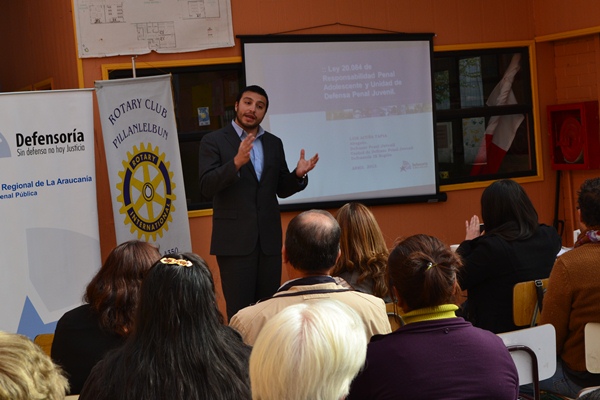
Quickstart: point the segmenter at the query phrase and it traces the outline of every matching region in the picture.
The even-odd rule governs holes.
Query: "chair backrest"
[[[592,373],[600,373],[600,323],[596,322],[590,322],[586,324],[584,331],[586,370]]]
[[[391,328],[392,332],[396,330],[403,325],[401,314],[402,314],[402,309],[395,303],[386,303],[386,309]]]
[[[546,324],[514,331],[498,334],[510,351],[510,346],[523,346],[532,350],[537,360],[537,366],[533,365],[531,355],[524,351],[511,351],[511,355],[518,371],[519,377],[519,385],[532,383],[552,377],[556,369],[556,334],[553,325],[549,324]],[[534,368],[537,368],[537,378],[534,373]]]
[[[34,339],[34,343],[36,343],[49,357],[51,354],[51,350],[52,344],[54,337],[54,333],[44,333],[42,334],[38,334]]]
[[[538,304],[538,291],[536,283],[541,284],[541,290],[545,291],[548,284],[548,278],[543,279],[518,283],[514,286],[513,293],[513,322],[518,326],[536,326],[539,316],[540,307]]]
[[[550,324],[542,325],[506,333],[497,334],[503,341],[509,351],[517,369],[519,378],[519,385],[523,385],[532,383],[534,390],[534,400],[540,400],[539,381],[552,377],[556,369],[556,355],[555,328]]]

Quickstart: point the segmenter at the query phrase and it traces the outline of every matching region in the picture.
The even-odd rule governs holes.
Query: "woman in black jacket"
[[[486,229],[480,234],[479,218],[475,215],[466,224],[466,240],[461,243],[456,251],[463,257],[464,267],[459,276],[459,282],[462,289],[468,291],[468,300],[463,307],[466,318],[476,326],[497,333],[521,329],[513,323],[513,288],[516,283],[548,277],[561,246],[561,238],[554,228],[538,223],[538,215],[531,201],[522,187],[514,181],[506,179],[494,182],[483,191],[481,199],[481,213]]]

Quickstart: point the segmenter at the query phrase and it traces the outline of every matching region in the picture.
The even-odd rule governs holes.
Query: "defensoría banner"
[[[22,333],[32,338],[39,333],[54,332],[57,320],[67,311],[81,304],[85,286],[101,265],[96,194],[92,89],[10,93],[0,93],[0,252],[3,260],[0,264],[0,330]]]

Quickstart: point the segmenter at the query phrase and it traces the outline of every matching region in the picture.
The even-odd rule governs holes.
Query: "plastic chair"
[[[584,337],[585,353],[586,369],[592,373],[600,373],[600,323],[596,322],[588,322],[584,329]],[[578,395],[578,399],[595,391],[600,389],[599,385],[594,387],[588,387],[581,390]]]
[[[519,385],[523,385],[532,383],[534,388],[534,400],[540,400],[539,381],[550,378],[554,375],[556,368],[556,335],[554,327],[550,324],[542,325],[511,332],[497,334],[503,341],[509,351],[517,369],[519,377]]]
[[[584,331],[586,370],[592,373],[600,373],[600,323],[596,322],[590,322],[586,324]]]

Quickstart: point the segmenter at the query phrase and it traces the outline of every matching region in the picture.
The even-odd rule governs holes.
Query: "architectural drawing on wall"
[[[176,40],[175,35],[174,22],[151,22],[135,24],[138,32],[138,40],[147,41],[149,49],[154,50],[172,48],[176,48]]]
[[[198,1],[187,1],[187,11],[188,13],[187,18],[219,18],[220,16],[219,1],[206,1],[200,0]]]
[[[108,56],[144,54],[153,51],[160,53],[170,53],[196,51],[214,48],[234,46],[230,0],[73,0],[78,40],[79,57],[104,57]]]
[[[90,6],[90,22],[93,24],[116,23],[123,23],[125,22],[123,10],[123,5],[121,2],[120,4],[108,5],[96,5]]]

